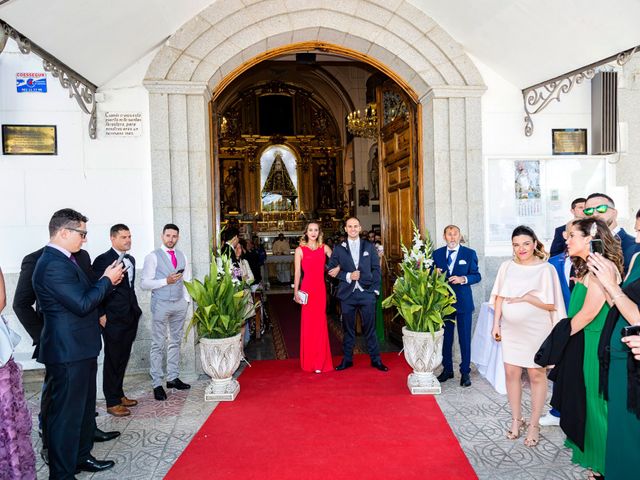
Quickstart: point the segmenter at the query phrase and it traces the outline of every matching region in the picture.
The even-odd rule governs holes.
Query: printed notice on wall
[[[42,72],[16,72],[16,90],[18,93],[33,92],[47,93],[47,82],[46,73]]]
[[[104,112],[104,135],[107,137],[137,137],[142,135],[142,112]]]

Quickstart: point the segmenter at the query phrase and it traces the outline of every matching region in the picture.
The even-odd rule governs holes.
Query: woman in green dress
[[[574,222],[569,231],[567,242],[568,253],[574,265],[577,279],[570,301],[568,315],[571,319],[571,335],[584,329],[584,355],[583,368],[586,396],[586,413],[584,449],[582,450],[568,438],[565,445],[573,450],[572,461],[592,471],[593,476],[597,478],[605,474],[605,458],[607,431],[607,403],[599,390],[599,370],[598,347],[600,337],[609,309],[605,290],[597,278],[589,273],[587,262],[591,250],[592,242],[602,245],[605,257],[609,259],[616,265],[619,272],[623,271],[623,257],[619,242],[615,240],[607,225],[601,220],[593,218],[584,218]]]
[[[637,253],[631,262],[628,274],[622,286],[617,282],[615,265],[598,255],[592,255],[589,259],[589,268],[596,276],[615,305],[607,319],[600,343],[599,353],[601,368],[601,379],[607,379],[606,383],[601,381],[601,389],[608,400],[608,428],[605,465],[607,480],[617,480],[637,478],[637,468],[635,459],[640,449],[640,373],[640,362],[634,359],[629,346],[622,342],[622,329],[628,324],[640,324],[640,260]],[[640,220],[636,219],[636,230],[640,229]]]

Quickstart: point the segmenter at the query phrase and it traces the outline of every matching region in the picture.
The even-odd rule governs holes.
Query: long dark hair
[[[538,258],[544,260],[548,260],[548,255],[545,250],[544,244],[540,241],[534,231],[529,227],[525,225],[521,225],[516,227],[512,233],[512,240],[517,236],[523,235],[528,236],[534,241],[534,250],[533,254]]]
[[[620,241],[618,237],[613,235],[606,223],[600,219],[592,217],[577,219],[572,224],[572,228],[577,228],[585,237],[592,236],[593,238],[602,240],[604,251],[603,256],[611,261],[615,264],[621,275],[622,275],[624,268],[623,254]],[[571,257],[577,278],[583,278],[588,272],[588,267],[586,261],[580,257]],[[595,235],[591,235],[595,224]]]

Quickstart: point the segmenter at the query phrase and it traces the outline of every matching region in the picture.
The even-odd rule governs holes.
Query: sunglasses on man
[[[606,213],[609,209],[615,210],[615,208],[611,206],[605,204],[594,207],[591,207],[583,209],[583,213],[587,216],[591,216],[596,212],[602,214]]]

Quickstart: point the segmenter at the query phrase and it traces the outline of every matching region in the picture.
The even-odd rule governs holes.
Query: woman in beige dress
[[[539,440],[539,419],[546,400],[547,392],[547,379],[545,369],[534,363],[534,355],[557,322],[566,315],[560,283],[554,267],[548,263],[543,244],[539,241],[533,230],[526,226],[519,226],[512,232],[513,260],[505,261],[500,268],[490,297],[495,310],[492,334],[495,339],[502,342],[502,349],[505,372],[507,394],[512,413],[512,423],[506,437],[515,441],[525,426],[521,405],[522,389],[521,378],[523,369],[527,369],[531,387],[531,397],[532,401],[531,418],[524,445],[531,447],[536,446]]]

